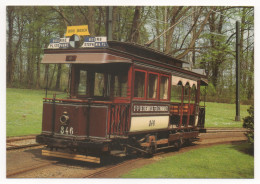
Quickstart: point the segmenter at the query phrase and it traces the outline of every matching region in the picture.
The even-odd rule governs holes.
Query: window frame
[[[132,86],[133,84],[132,95],[132,99],[135,100],[141,100],[158,101],[164,101],[162,102],[170,101],[171,97],[171,76],[172,75],[163,73],[156,71],[150,71],[143,69],[138,68],[134,68],[133,71],[133,81]],[[135,88],[135,73],[136,71],[145,73],[145,86],[144,90],[145,92],[144,97],[136,97],[134,96]],[[149,98],[148,94],[149,82],[149,75],[151,74],[155,75],[158,77],[157,86],[156,98]],[[160,93],[161,77],[163,76],[168,78],[168,84],[167,99],[160,99]]]
[[[147,73],[149,73],[145,70],[139,69],[134,69],[133,76],[134,80],[133,81],[133,92],[132,96],[133,95],[133,99],[144,100],[148,99],[147,98]],[[145,73],[144,92],[144,97],[136,97],[134,96],[135,94],[135,76],[136,72],[141,72]]]
[[[89,80],[90,75],[89,70],[85,67],[74,66],[73,71],[74,69],[73,73],[74,73],[72,77],[72,80],[70,82],[74,84],[72,84],[73,90],[73,98],[86,98],[90,97],[90,91],[89,84],[90,84],[89,82],[90,78]],[[87,73],[86,80],[86,94],[80,94],[79,95],[78,90],[80,79],[80,71],[82,71],[80,70],[88,72]]]
[[[110,95],[106,96],[103,96],[106,94],[107,88],[108,82],[107,84],[108,73],[106,72],[94,71],[93,73],[92,71],[94,78],[93,76],[94,80],[92,81],[93,93],[93,97],[100,98],[105,98],[109,96]],[[104,91],[100,92],[104,94],[100,95],[95,94],[95,92],[99,92],[94,90],[96,90],[96,83],[98,80],[96,77],[98,76],[95,74],[102,74],[103,76],[103,90]]]
[[[126,96],[115,96],[114,92],[116,91],[114,91],[115,85],[114,87],[115,83],[115,76],[118,75],[122,74],[124,72],[119,71],[121,72],[116,72],[112,73],[111,78],[112,76],[112,78],[111,82],[112,80],[111,87],[113,92],[113,96],[111,93],[112,98],[117,99],[128,99],[129,97],[129,91],[128,93],[129,89],[129,80],[130,82],[129,77],[129,72],[130,68],[127,72],[126,77],[127,77],[126,88],[127,88],[126,91]],[[122,87],[121,90],[122,92]]]
[[[170,98],[171,94],[170,96],[171,88],[171,76],[169,75],[164,74],[160,74],[159,83],[159,94],[160,92],[161,79],[162,75],[163,77],[167,77],[168,79],[168,86],[167,99],[161,99],[160,97],[160,93],[158,99],[161,101],[170,101]]]
[[[147,93],[147,100],[159,100],[159,91],[160,93],[159,89],[160,81],[159,83],[160,79],[160,74],[155,72],[147,72],[147,76],[148,74],[147,79],[147,87],[146,85],[147,91],[146,89]],[[149,88],[148,90],[149,86],[149,80],[150,74],[158,76],[157,77],[157,82],[156,97],[154,98],[149,98],[148,92],[149,94]]]
[[[89,86],[88,75],[89,74],[88,70],[84,69],[79,69],[78,75],[78,79],[76,92],[77,96],[83,97],[87,97],[89,96],[89,92],[87,91],[89,91],[88,86]],[[81,71],[87,72],[86,73],[86,77],[85,90],[85,94],[79,93],[79,88],[81,77]]]

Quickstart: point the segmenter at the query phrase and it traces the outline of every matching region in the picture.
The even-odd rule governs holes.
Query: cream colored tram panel
[[[169,116],[147,116],[143,117],[132,117],[131,119],[131,123],[130,132],[144,131],[160,129],[167,129],[169,121]]]

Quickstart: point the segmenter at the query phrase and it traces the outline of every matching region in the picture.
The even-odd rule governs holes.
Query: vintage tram
[[[42,64],[70,64],[69,83],[69,97],[63,99],[55,98],[44,98],[43,106],[42,133],[36,137],[36,141],[48,147],[41,152],[45,155],[69,158],[75,158],[98,163],[105,155],[124,155],[136,153],[151,154],[160,149],[172,147],[179,148],[182,144],[191,142],[197,139],[200,130],[204,129],[205,106],[200,106],[200,87],[208,83],[205,75],[183,69],[183,62],[159,51],[137,44],[114,41],[107,41],[107,47],[99,48],[89,48],[45,49]]]

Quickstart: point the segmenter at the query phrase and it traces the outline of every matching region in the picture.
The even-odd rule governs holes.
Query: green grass
[[[138,169],[135,169],[126,174],[120,177],[125,178],[254,178],[254,157],[243,152],[240,151],[245,146],[233,145],[219,145],[215,146],[194,150],[181,154],[165,158],[157,162],[143,167]]]
[[[7,90],[6,105],[6,116],[7,121],[6,126],[6,130],[7,136],[18,136],[32,134],[39,134],[41,131],[42,115],[43,97],[45,97],[45,90],[40,90],[20,89],[8,88]],[[48,98],[52,96],[53,92],[49,92]]]
[[[41,132],[42,112],[42,98],[45,97],[45,91],[43,90],[16,89],[13,88],[7,88],[7,108],[6,106],[7,113],[7,136],[15,136],[33,134],[38,134]],[[242,127],[242,118],[248,115],[247,110],[250,107],[246,105],[241,105],[241,122],[234,121],[235,115],[235,104],[230,104],[216,103],[206,102],[206,120],[205,127]],[[63,94],[63,95],[57,95],[57,98],[61,98],[67,96]],[[48,97],[52,97],[53,92],[48,92]],[[56,92],[59,94],[60,92]]]
[[[205,127],[242,127],[244,117],[248,116],[248,114],[247,110],[249,107],[249,105],[240,105],[240,117],[241,121],[239,122],[235,121],[236,109],[236,108],[235,104],[215,103],[211,102],[207,102],[206,105],[206,112]]]

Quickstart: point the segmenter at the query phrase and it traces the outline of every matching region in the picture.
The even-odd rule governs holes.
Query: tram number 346
[[[60,131],[61,134],[65,134],[70,135],[68,134],[73,135],[73,127],[70,127],[70,128],[66,126],[65,128],[65,126],[61,126]]]
[[[154,126],[155,126],[155,120],[149,120],[149,127]]]

